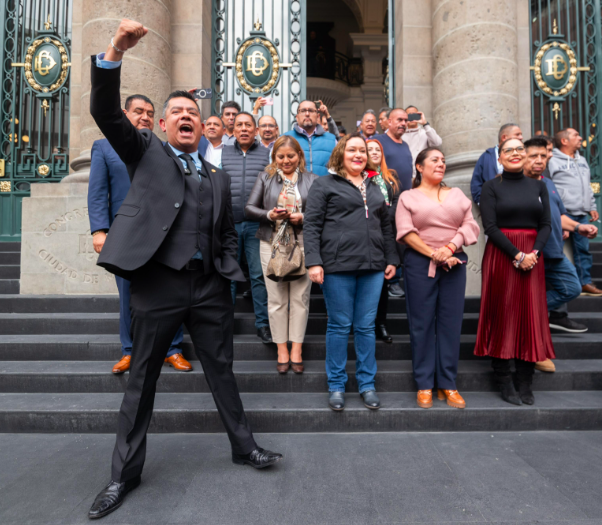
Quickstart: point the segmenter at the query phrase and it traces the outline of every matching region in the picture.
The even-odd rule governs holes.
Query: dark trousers
[[[466,279],[466,265],[457,265],[448,272],[438,268],[434,279],[428,276],[430,259],[409,248],[404,253],[404,280],[414,376],[419,391],[435,388],[455,390],[460,347],[460,340],[463,316]],[[458,258],[466,258],[465,254],[458,254]]]
[[[112,464],[112,481],[124,482],[141,474],[146,454],[146,435],[152,415],[157,382],[167,352],[174,335],[182,323],[187,327],[221,418],[229,437],[233,452],[245,455],[257,447],[245,415],[232,369],[233,355],[233,328],[234,312],[230,292],[230,282],[217,273],[204,274],[203,270],[174,270],[152,260],[133,275],[131,282],[131,299],[133,346],[131,366],[126,390],[119,414],[117,437]]]
[[[392,282],[385,279],[383,285],[380,296],[377,311],[375,325],[377,326],[381,325],[386,324],[388,309],[389,296],[388,293],[388,285]]]
[[[119,295],[120,307],[120,342],[123,355],[131,355],[132,351],[131,319],[130,302],[130,281],[120,277],[115,276],[117,286]],[[180,326],[174,337],[166,356],[169,357],[177,353],[182,353],[181,345],[183,338],[183,326]]]

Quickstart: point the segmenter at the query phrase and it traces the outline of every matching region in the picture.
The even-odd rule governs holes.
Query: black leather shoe
[[[386,343],[391,344],[393,341],[392,337],[388,332],[387,328],[385,324],[380,324],[382,325],[377,325],[375,329],[376,335],[377,338],[382,340]]]
[[[378,410],[380,407],[380,401],[375,391],[366,391],[361,394],[363,400],[366,407],[372,410]]]
[[[233,463],[241,465],[247,464],[252,466],[257,469],[266,468],[283,459],[283,455],[282,454],[263,449],[258,447],[249,454],[243,455],[232,453],[232,459]]]
[[[261,339],[264,344],[269,344],[273,342],[271,332],[269,326],[265,326],[260,328],[257,331],[257,336]]]
[[[122,483],[111,481],[97,496],[88,514],[89,519],[96,519],[101,518],[109,514],[121,506],[127,493],[135,489],[141,483],[141,476],[137,477]]]
[[[533,405],[535,401],[531,385],[530,383],[519,382],[518,387],[519,387],[518,392],[519,392],[520,400],[525,404],[529,405]]]
[[[337,411],[343,411],[345,404],[345,398],[343,392],[329,392],[329,406],[332,410]]]
[[[514,384],[510,381],[499,384],[501,392],[502,399],[507,402],[516,405],[522,405],[521,399],[515,389]]]

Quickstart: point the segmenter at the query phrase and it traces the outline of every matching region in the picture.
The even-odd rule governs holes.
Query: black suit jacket
[[[120,77],[121,67],[114,69],[96,68],[96,57],[92,56],[90,111],[95,121],[111,145],[126,165],[131,182],[131,187],[113,222],[97,264],[110,272],[127,279],[133,271],[147,263],[153,256],[167,235],[184,202],[185,180],[183,165],[169,145],[165,144],[149,130],[137,130],[126,117],[120,107]],[[211,165],[201,158],[203,173],[211,179],[213,194],[213,253],[215,269],[224,277],[231,280],[244,281],[244,276],[237,262],[238,239],[234,225],[229,177],[227,173]]]

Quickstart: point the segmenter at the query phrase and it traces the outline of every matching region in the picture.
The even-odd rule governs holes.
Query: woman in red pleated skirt
[[[551,232],[549,197],[544,183],[524,176],[522,169],[526,160],[526,150],[519,139],[509,139],[500,145],[500,162],[505,170],[501,175],[483,185],[480,206],[484,229],[488,239],[482,265],[482,295],[475,355],[491,357],[495,380],[505,401],[518,405],[535,403],[531,386],[536,362],[555,357],[548,321],[545,278],[542,250]],[[512,380],[511,360],[515,361],[518,393]]]

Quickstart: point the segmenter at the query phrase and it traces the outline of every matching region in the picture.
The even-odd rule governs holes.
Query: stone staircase
[[[475,431],[602,430],[602,298],[581,297],[570,304],[571,317],[590,326],[588,334],[552,334],[557,355],[555,374],[535,373],[536,405],[516,407],[504,403],[494,390],[489,361],[472,356],[478,320],[479,297],[466,298],[458,386],[468,405],[462,412],[436,401],[433,410],[416,408],[405,300],[391,299],[388,325],[395,341],[392,345],[377,343],[378,374],[376,383],[384,407],[378,412],[368,411],[360,402],[354,374],[355,356],[351,340],[349,346],[349,382],[346,411],[334,414],[327,406],[325,360],[326,310],[318,287],[313,287],[308,335],[304,348],[305,374],[280,376],[276,371],[276,347],[263,345],[255,335],[252,302],[238,297],[235,318],[235,371],[245,408],[255,432]],[[109,371],[120,355],[117,296],[18,296],[19,243],[0,243],[0,432],[113,433],[127,375],[115,376]],[[178,373],[165,366],[158,386],[151,432],[223,432],[223,428],[188,336],[184,339],[183,352],[196,369],[191,373]],[[599,286],[602,279],[602,244],[592,245],[596,259],[593,274]]]

